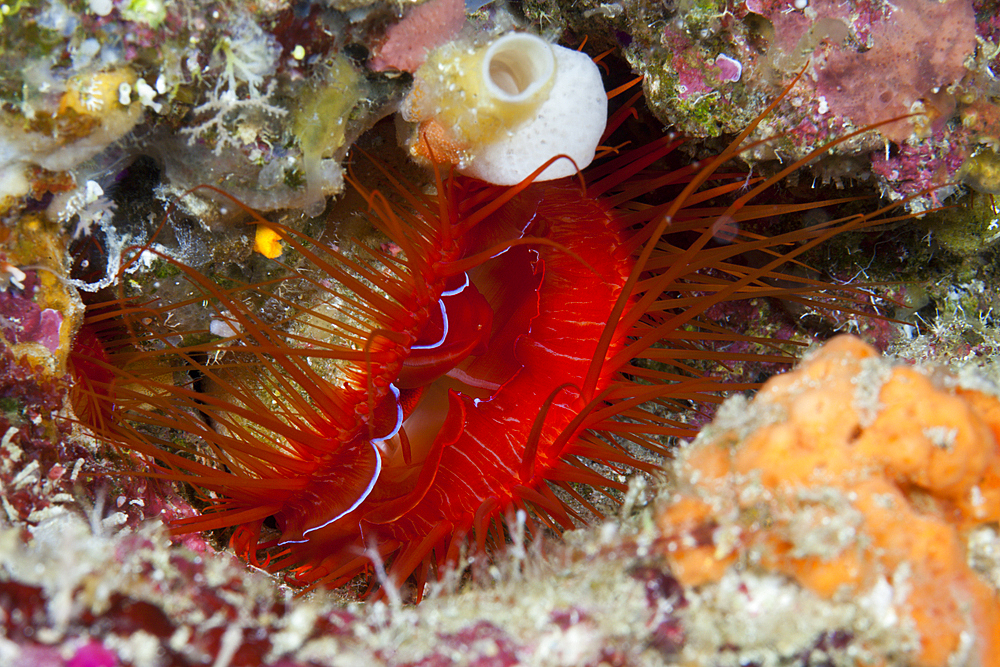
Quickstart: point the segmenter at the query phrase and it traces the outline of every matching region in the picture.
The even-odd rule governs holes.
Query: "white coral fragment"
[[[194,114],[207,118],[202,123],[180,130],[192,143],[199,137],[215,133],[215,154],[219,155],[227,147],[238,147],[245,144],[247,118],[255,112],[282,118],[289,112],[285,109],[272,103],[270,98],[274,90],[275,80],[264,89],[264,79],[274,73],[281,50],[274,38],[247,17],[242,17],[233,23],[226,38],[222,40],[213,52],[213,67],[222,67],[222,72],[206,101],[194,109]]]
[[[72,238],[76,240],[82,236],[91,234],[95,225],[102,228],[110,223],[116,208],[116,204],[105,196],[102,188],[96,181],[87,180],[82,190],[78,189],[70,198],[63,209],[58,215],[59,221],[65,224],[75,216],[79,217],[74,229]]]
[[[228,31],[228,37],[221,40],[213,55],[222,57],[224,61],[224,76],[216,86],[216,92],[220,90],[221,84],[225,83],[229,90],[235,93],[241,83],[247,84],[249,97],[254,98],[261,97],[260,89],[265,77],[274,73],[280,50],[274,38],[248,17],[243,16],[232,25]]]

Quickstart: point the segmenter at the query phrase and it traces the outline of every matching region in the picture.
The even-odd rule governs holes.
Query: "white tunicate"
[[[91,12],[101,17],[107,16],[113,8],[113,4],[112,0],[90,0],[89,5]]]
[[[79,46],[73,51],[72,56],[73,67],[76,69],[83,69],[91,62],[101,49],[101,44],[96,38],[89,38],[81,42]]]
[[[550,159],[564,154],[573,160],[560,159],[548,167],[536,180],[550,180],[572,175],[591,163],[607,122],[607,99],[599,68],[586,54],[559,46],[551,46],[555,60],[555,78],[547,98],[539,107],[535,116],[495,141],[475,147],[473,160],[458,169],[462,173],[496,185],[512,185],[521,181]],[[540,38],[531,37],[543,43]]]
[[[553,46],[537,36],[524,33],[512,33],[494,41],[485,52],[480,75],[485,85],[486,92],[494,99],[507,104],[515,104],[532,100],[549,84],[556,67],[556,60]]]

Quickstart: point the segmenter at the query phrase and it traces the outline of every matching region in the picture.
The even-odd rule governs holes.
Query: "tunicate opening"
[[[523,33],[515,33],[499,38],[488,49],[484,58],[484,79],[487,83],[487,88],[494,97],[509,102],[517,102],[529,100],[547,84],[554,73],[555,61],[551,46],[544,40],[536,36]]]

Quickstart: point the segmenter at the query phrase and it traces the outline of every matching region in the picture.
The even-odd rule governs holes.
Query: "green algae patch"
[[[292,119],[292,130],[301,148],[307,190],[317,198],[322,198],[322,160],[331,156],[345,145],[348,123],[353,111],[365,97],[362,78],[345,57],[337,55],[329,64],[325,75],[320,83],[304,91],[304,100]]]

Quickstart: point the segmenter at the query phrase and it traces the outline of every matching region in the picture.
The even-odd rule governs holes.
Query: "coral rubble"
[[[43,514],[24,540],[17,529],[0,528],[0,608],[5,612],[0,623],[0,663],[17,667],[109,666],[128,665],[147,667],[211,664],[232,667],[333,667],[358,664],[437,665],[656,665],[670,649],[652,641],[669,618],[670,577],[648,567],[629,573],[619,569],[630,561],[607,557],[618,537],[610,530],[604,542],[557,549],[544,563],[537,554],[521,553],[489,575],[497,585],[424,601],[418,608],[383,603],[346,605],[329,592],[299,599],[262,574],[250,572],[234,558],[175,548],[158,523],[148,523],[138,530],[113,528],[118,512],[93,508],[89,524],[73,512],[58,508]]]
[[[757,597],[760,604],[784,595],[810,598],[808,605],[833,612],[844,604],[858,605],[865,617],[830,621],[829,629],[847,634],[856,656],[879,654],[888,635],[894,635],[891,658],[916,665],[993,664],[1000,653],[1000,610],[993,567],[970,563],[974,540],[981,540],[1000,517],[1000,405],[994,385],[964,382],[944,371],[889,363],[857,338],[839,337],[808,357],[797,371],[770,379],[753,401],[730,399],[712,425],[679,454],[672,470],[675,484],[658,519],[672,572],[702,606],[718,605],[726,597]]]

